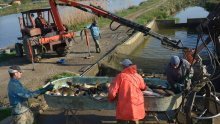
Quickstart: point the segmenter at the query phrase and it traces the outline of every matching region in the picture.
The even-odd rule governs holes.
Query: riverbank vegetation
[[[33,9],[37,9],[49,7],[49,5],[47,1],[43,2],[39,2],[35,3],[31,2],[25,2],[19,5],[18,4],[14,4],[11,6],[5,7],[7,8],[0,9],[0,16],[11,14],[20,13],[20,12],[29,10]]]
[[[206,4],[205,4],[200,0],[166,0],[166,2],[162,5],[158,7],[151,6],[156,4],[157,3],[164,1],[162,0],[149,0],[145,2],[143,2],[138,6],[132,6],[127,9],[116,12],[115,14],[121,17],[125,17],[130,14],[145,8],[145,9],[154,8],[142,14],[134,20],[140,24],[145,24],[154,19],[174,19],[173,17],[174,14],[182,9],[183,9],[189,6],[197,6],[195,5],[207,6],[216,5],[216,0],[214,0],[206,1]],[[89,17],[91,18],[86,18],[78,17],[78,22],[71,20],[66,24],[70,30],[80,30],[87,25],[92,22],[92,20],[96,17],[94,16]],[[106,18],[99,17],[98,19],[98,23],[100,27],[102,27],[110,24],[111,21],[108,19],[104,19]],[[178,19],[176,19],[174,20],[178,21]],[[82,15],[84,14],[80,14],[80,16]]]
[[[110,24],[111,20],[101,17],[98,18],[93,15],[91,16],[90,14],[90,18],[77,17],[82,21],[77,21],[80,22],[80,23],[75,22],[74,20],[70,21],[67,23],[65,24],[67,25],[69,29],[74,30],[80,30],[84,28],[82,27],[84,27],[90,23],[91,23],[94,18],[97,18],[99,27],[101,27],[101,28],[105,26]],[[155,7],[151,5],[156,5],[156,3],[163,1],[161,0],[149,0],[145,2],[143,2],[138,6],[132,6],[127,9],[122,10],[115,13],[117,15],[120,17],[125,17],[137,11],[144,9],[148,9],[153,7]],[[81,9],[79,13],[81,13],[80,16],[84,15],[84,12],[82,12]],[[73,15],[76,16],[78,15]],[[71,17],[74,18],[76,17]]]
[[[1,53],[0,56],[0,62],[2,62],[12,58],[16,57],[16,53],[14,52],[10,52],[12,53]]]
[[[1,109],[0,112],[0,121],[1,121],[7,117],[11,115],[11,109],[7,108],[5,109]]]

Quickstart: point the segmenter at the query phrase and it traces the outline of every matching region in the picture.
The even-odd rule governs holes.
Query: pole
[[[84,29],[84,31],[86,38],[86,42],[88,49],[89,56],[86,57],[86,59],[89,59],[94,56],[91,56],[90,47],[90,43],[87,29]]]
[[[34,59],[31,45],[29,39],[27,42],[30,55],[33,67],[32,70],[33,72],[35,70],[34,61]]]

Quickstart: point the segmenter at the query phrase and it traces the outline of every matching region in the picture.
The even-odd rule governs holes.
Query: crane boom
[[[58,28],[61,32],[65,30],[64,29],[61,22],[59,17],[56,15],[58,15],[58,11],[57,10],[56,5],[69,6],[71,6],[86,12],[91,13],[100,17],[108,18],[109,19],[113,21],[111,22],[116,22],[120,24],[128,27],[136,31],[142,32],[145,35],[149,35],[161,41],[162,45],[165,45],[172,48],[181,49],[185,49],[184,47],[180,47],[179,44],[182,41],[178,40],[174,40],[162,35],[152,31],[151,29],[145,26],[134,22],[124,18],[118,16],[114,14],[99,7],[92,5],[85,5],[74,1],[64,0],[58,0],[63,3],[60,3],[56,4],[55,1],[56,0],[48,0],[50,1],[51,9],[54,14],[54,17],[56,21],[57,19],[56,23]],[[119,27],[120,27],[119,25],[116,29]]]

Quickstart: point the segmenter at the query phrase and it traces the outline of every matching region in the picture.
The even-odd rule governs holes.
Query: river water
[[[167,65],[171,56],[174,55],[182,56],[183,51],[179,50],[173,51],[162,46],[160,41],[154,38],[150,37],[151,38],[146,39],[143,45],[140,46],[131,56],[135,62],[136,63],[138,63],[139,68],[144,69],[142,70],[146,73],[163,73],[165,68]],[[192,30],[188,31],[188,29],[184,28],[173,29],[172,28],[168,29],[160,29],[157,31],[158,33],[173,39],[177,39],[182,41],[184,47],[195,48],[196,46],[197,37],[197,33],[196,32],[192,32]],[[183,10],[175,15],[176,18],[179,18],[179,23],[186,23],[187,18],[203,18],[207,17],[208,14],[209,13],[202,8],[200,7],[195,6],[197,7],[190,7]],[[202,55],[204,53],[205,55],[205,51],[202,51]],[[209,46],[211,49],[211,44]]]
[[[18,21],[18,17],[22,15],[20,14],[12,14],[10,15],[4,16],[0,16],[0,48],[4,48],[8,46],[12,45],[17,42],[19,42],[20,41],[16,38],[21,36],[19,23]],[[131,6],[138,5],[142,2],[148,0],[107,0],[106,5],[108,9],[112,12],[119,11],[117,10],[125,9]],[[61,9],[65,9],[63,8],[61,7]],[[101,0],[96,0],[99,1]],[[60,14],[63,15],[65,14]]]
[[[195,7],[190,7],[186,8],[183,10],[177,13],[174,17],[179,19],[179,23],[185,23],[187,22],[187,18],[202,18],[207,17],[208,13],[209,14],[204,8],[197,6],[193,6]]]

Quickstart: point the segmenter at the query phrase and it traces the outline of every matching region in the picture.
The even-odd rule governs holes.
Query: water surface
[[[183,51],[181,50],[175,50],[167,49],[169,48],[163,46],[160,41],[152,37],[150,37],[146,39],[143,45],[142,45],[131,55],[135,62],[136,63],[138,63],[139,68],[141,68],[147,73],[163,73],[165,69],[165,68],[169,62],[170,57],[173,55],[181,56],[183,55]],[[188,31],[184,28],[180,28],[182,29],[161,29],[157,32],[159,33],[170,38],[175,39],[181,40],[183,44],[183,46],[190,48],[194,48],[196,47],[197,39],[197,34],[196,32]],[[200,53],[202,54],[206,54],[205,50],[204,50]],[[212,48],[212,44],[209,44],[209,48]],[[201,44],[201,41],[198,43]],[[206,38],[204,35],[204,39]]]
[[[187,19],[192,18],[204,18],[208,16],[209,12],[207,11],[203,8],[198,6],[193,6],[195,7],[188,7],[184,9],[177,13],[174,17],[179,19],[179,23],[186,23],[187,21]]]

